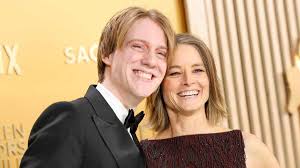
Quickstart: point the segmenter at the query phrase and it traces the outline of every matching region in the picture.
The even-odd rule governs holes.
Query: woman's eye
[[[192,71],[196,73],[201,72],[205,72],[205,70],[203,69],[196,69]]]
[[[170,75],[168,76],[173,76],[180,75],[180,73],[178,72],[172,72],[168,74]]]

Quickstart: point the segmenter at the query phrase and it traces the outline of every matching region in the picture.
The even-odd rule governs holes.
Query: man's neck
[[[116,87],[115,86],[113,83],[108,81],[109,80],[104,80],[101,84],[107,89],[116,97],[117,97],[124,106],[124,107],[128,109],[133,108],[134,108],[141,102],[143,98],[139,98],[134,96],[128,92],[126,91],[122,91]]]

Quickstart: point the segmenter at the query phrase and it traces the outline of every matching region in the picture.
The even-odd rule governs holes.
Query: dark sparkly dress
[[[246,168],[245,159],[244,143],[242,134],[240,130],[231,130],[233,131],[219,133],[203,134],[189,135],[170,138],[158,140],[145,140],[141,141],[141,146],[143,150],[145,155],[148,168]]]

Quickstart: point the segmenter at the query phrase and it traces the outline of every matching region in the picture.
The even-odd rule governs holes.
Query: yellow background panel
[[[72,1],[68,0],[32,0],[26,1],[10,0],[0,2],[0,168],[5,168],[9,166],[12,168],[17,167],[18,162],[27,146],[27,141],[31,127],[36,119],[45,108],[52,103],[64,100],[71,100],[83,96],[90,84],[96,84],[97,80],[97,71],[96,64],[92,59],[96,54],[96,47],[103,27],[112,15],[116,12],[130,6],[139,6],[149,9],[154,8],[159,10],[169,18],[176,32],[186,32],[183,6],[183,2],[179,0],[112,0],[109,1],[103,0]],[[10,75],[8,71],[10,65],[13,65],[13,71]],[[17,65],[19,68],[18,75],[16,72]],[[148,135],[140,131],[140,135]],[[69,49],[67,55],[65,49]],[[144,107],[140,104],[139,109]],[[13,64],[13,59],[17,61]]]

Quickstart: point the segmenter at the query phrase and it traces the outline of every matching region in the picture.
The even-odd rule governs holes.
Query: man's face
[[[129,29],[125,37],[123,45],[108,57],[102,60],[107,64],[111,81],[112,92],[122,99],[139,99],[139,101],[148,96],[155,91],[163,80],[166,70],[167,42],[163,30],[154,22],[148,18],[143,18],[136,21]]]

